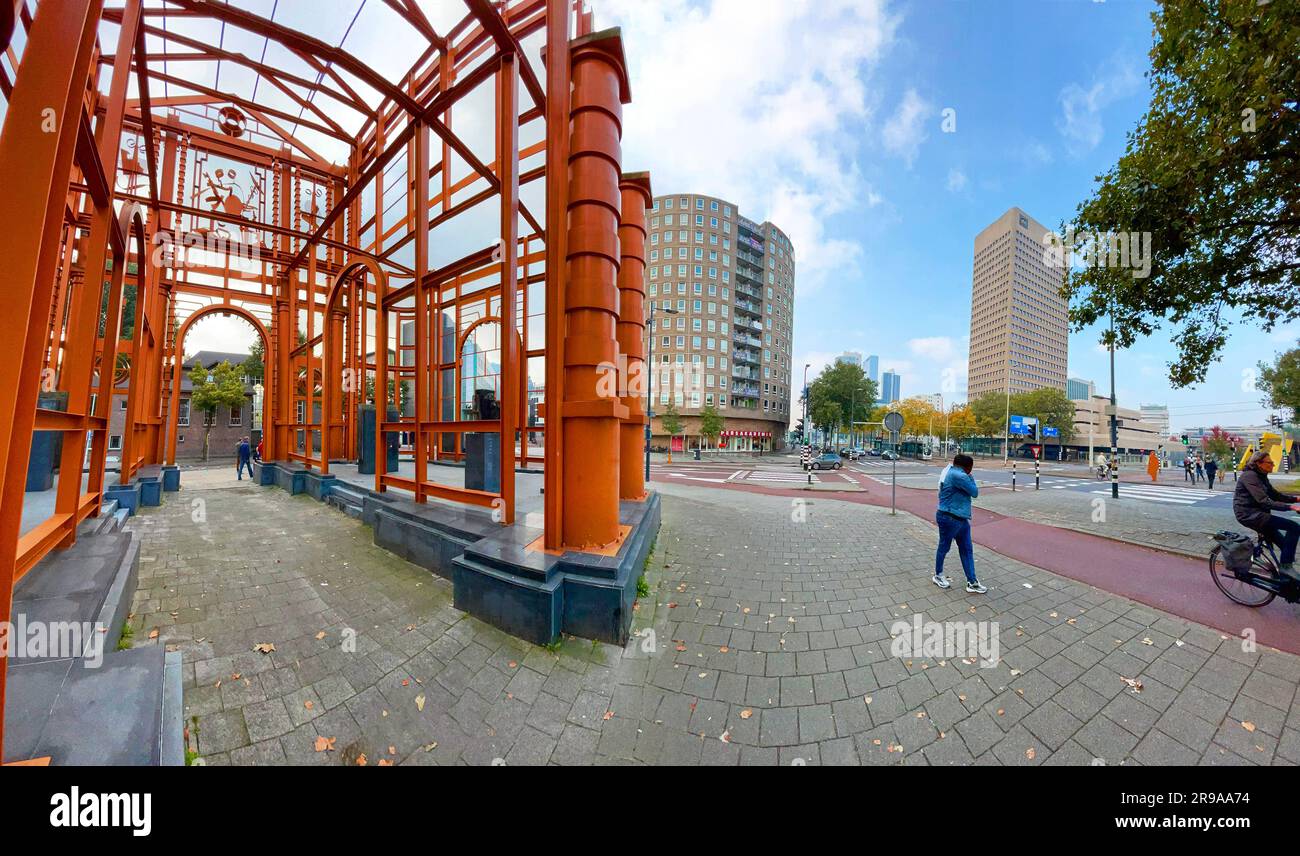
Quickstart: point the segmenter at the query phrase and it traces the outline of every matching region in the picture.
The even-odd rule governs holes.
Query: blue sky
[[[865,0],[779,3],[772,0],[602,0],[594,3],[599,25],[621,23],[632,70],[633,104],[626,108],[625,168],[650,169],[657,192],[694,191],[731,198],[753,219],[770,219],[791,234],[798,260],[795,348],[797,377],[806,361],[816,368],[847,348],[881,356],[881,370],[896,366],[903,375],[903,396],[941,391],[944,370],[961,375],[958,398],[964,396],[974,235],[1015,204],[1052,229],[1069,215],[1123,151],[1125,135],[1146,111],[1152,3],[1112,0],[872,3]],[[1294,327],[1271,334],[1239,327],[1223,359],[1198,390],[1170,390],[1165,365],[1175,356],[1166,331],[1117,356],[1120,405],[1168,404],[1174,426],[1257,423],[1267,415],[1246,373],[1300,336]],[[1109,391],[1108,359],[1093,330],[1070,335],[1069,371]],[[942,132],[943,109],[956,110],[956,132]]]

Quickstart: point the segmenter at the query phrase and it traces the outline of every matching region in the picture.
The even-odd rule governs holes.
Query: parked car
[[[815,470],[830,469],[838,469],[842,466],[842,462],[838,455],[832,452],[825,452],[811,462],[811,468]]]

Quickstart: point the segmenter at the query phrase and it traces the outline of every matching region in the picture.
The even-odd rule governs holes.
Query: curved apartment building
[[[681,451],[702,444],[699,413],[712,404],[725,421],[719,445],[736,451],[781,449],[791,418],[792,341],[795,258],[788,236],[770,222],[757,223],[742,216],[732,202],[692,193],[656,196],[648,219],[647,276],[647,310],[654,322],[646,327],[651,365],[652,445]],[[671,439],[664,430],[660,415],[671,402],[680,416],[684,431]]]

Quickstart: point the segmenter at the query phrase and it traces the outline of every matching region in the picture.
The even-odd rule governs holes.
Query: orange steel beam
[[[515,434],[519,421],[519,401],[517,391],[521,375],[521,350],[516,329],[517,262],[519,205],[518,160],[518,89],[521,64],[526,64],[517,53],[503,54],[497,84],[496,118],[498,130],[497,145],[497,176],[500,189],[500,350],[500,487],[504,513],[500,522],[508,526],[515,521]]]
[[[564,480],[561,476],[564,433],[561,428],[564,411],[565,268],[567,232],[569,135],[569,99],[558,95],[570,91],[569,13],[568,0],[553,0],[546,6],[546,45],[544,58],[547,78],[547,92],[555,96],[548,100],[546,112],[546,261],[545,314],[546,380],[545,385],[544,514],[544,544],[547,549],[559,549],[564,542],[563,514]]]
[[[84,277],[70,309],[66,335],[70,346],[65,349],[63,371],[68,398],[67,409],[69,413],[88,413],[94,364],[94,350],[84,342],[86,335],[97,331],[109,243],[117,248],[113,260],[114,268],[125,267],[124,240],[120,239],[120,223],[110,199],[93,205],[89,234],[83,247]],[[107,174],[105,179],[110,189],[115,179],[118,149],[121,132],[123,104],[129,84],[131,55],[140,18],[140,2],[133,2],[125,10],[119,34],[118,54],[123,60],[114,67],[108,95],[104,102],[105,113],[98,127],[95,158]],[[81,473],[87,441],[86,433],[64,436],[60,464],[60,473],[77,473],[79,477],[59,480],[56,496],[56,514],[71,514],[80,502],[82,494]],[[69,546],[75,542],[76,528],[71,526],[59,546]],[[102,468],[97,459],[92,463],[99,474],[91,479],[102,484]],[[107,436],[106,424],[91,436]],[[112,358],[104,362],[112,366]]]
[[[63,211],[76,149],[76,141],[101,5],[100,0],[67,0],[58,4],[41,4],[30,27],[18,75],[0,133],[0,164],[24,166],[10,171],[0,186],[0,207],[10,219],[0,234],[0,258],[5,259],[10,340],[21,343],[17,358],[0,361],[0,412],[12,415],[8,431],[0,432],[0,621],[9,622],[22,508],[41,373],[41,357],[61,242]],[[0,658],[0,712],[4,709],[6,658]],[[3,724],[0,720],[0,758],[3,754]]]
[[[615,30],[578,38],[572,43],[571,148],[569,158],[569,183],[565,361],[563,430],[565,449],[581,449],[583,454],[566,456],[562,463],[565,500],[563,510],[564,546],[577,549],[602,548],[616,541],[619,533],[618,480],[613,478],[591,478],[591,473],[617,473],[619,469],[619,423],[628,414],[614,391],[606,390],[608,373],[616,370],[618,297],[616,279],[620,258],[618,242],[621,107],[629,98],[620,37]]]

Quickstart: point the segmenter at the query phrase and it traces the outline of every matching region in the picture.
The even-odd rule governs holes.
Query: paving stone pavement
[[[983,597],[931,585],[934,527],[909,515],[817,497],[798,508],[790,499],[675,485],[663,486],[664,523],[646,572],[653,593],[639,605],[635,635],[624,649],[569,637],[552,650],[525,644],[453,608],[450,584],[372,545],[370,529],[307,497],[246,485],[216,489],[188,488],[130,520],[142,537],[142,561],[132,620],[137,644],[165,644],[183,651],[189,746],[209,764],[461,764],[1300,764],[1300,658],[1274,651],[1242,652],[1241,640],[976,548],[978,568],[990,591]],[[970,656],[892,656],[891,626],[917,614],[926,621],[997,622],[1000,660],[990,668]],[[947,571],[961,578],[955,550]]]

